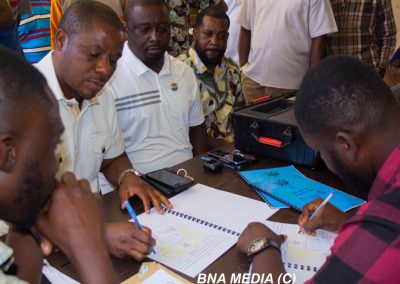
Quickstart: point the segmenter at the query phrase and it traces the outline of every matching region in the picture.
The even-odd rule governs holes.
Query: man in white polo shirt
[[[270,96],[274,97],[297,89],[306,71],[314,66],[325,54],[326,42],[326,35],[337,31],[336,25],[331,5],[329,0],[243,0],[241,10],[237,18],[237,23],[241,25],[239,41],[239,64],[242,70],[242,87],[246,103],[262,96]]]
[[[161,194],[138,177],[124,151],[124,145],[122,135],[118,126],[113,98],[109,96],[98,94],[115,70],[117,61],[121,55],[124,37],[123,27],[118,17],[112,9],[98,1],[84,0],[74,3],[68,8],[61,21],[56,38],[56,48],[39,62],[36,66],[44,75],[58,102],[61,117],[65,130],[61,138],[61,142],[56,149],[56,157],[59,163],[58,176],[66,171],[74,172],[77,177],[87,179],[90,183],[92,191],[98,192],[98,183],[97,176],[100,170],[114,186],[119,186],[119,195],[122,202],[132,195],[138,195],[144,204],[145,210],[149,211],[151,202],[162,213],[161,203],[171,206],[168,200]],[[107,230],[107,242],[109,251],[115,256],[120,257],[130,256],[141,261],[151,250],[154,241],[149,231],[145,232],[136,228],[132,223],[126,222],[108,223]]]
[[[207,150],[207,137],[196,78],[191,68],[166,53],[170,38],[170,23],[168,7],[163,0],[151,0],[145,1],[131,0],[126,3],[125,16],[127,22],[128,40],[125,44],[122,56],[118,63],[117,70],[107,85],[104,91],[106,96],[114,96],[116,105],[118,122],[124,136],[127,154],[135,168],[145,173],[158,169],[173,166]]]

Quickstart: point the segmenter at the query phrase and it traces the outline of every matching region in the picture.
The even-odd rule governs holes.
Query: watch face
[[[266,238],[265,237],[263,238],[259,238],[255,240],[250,244],[249,249],[249,254],[252,254],[259,251],[260,250],[265,246],[266,242]]]

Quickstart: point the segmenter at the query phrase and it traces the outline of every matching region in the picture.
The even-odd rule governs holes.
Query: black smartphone
[[[145,174],[144,179],[166,195],[168,197],[180,192],[190,187],[193,183],[193,181],[185,177],[176,174],[169,171],[165,169],[161,169]]]
[[[239,156],[240,155],[235,155],[227,151],[218,149],[217,150],[213,150],[209,152],[208,151],[208,156],[217,159],[221,161],[232,165],[237,166],[244,164],[248,162],[248,160],[243,157]]]

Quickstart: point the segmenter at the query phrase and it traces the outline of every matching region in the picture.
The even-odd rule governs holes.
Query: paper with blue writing
[[[365,201],[356,197],[343,192],[308,178],[303,175],[293,166],[283,167],[257,170],[243,171],[239,172],[240,176],[251,186],[258,190],[263,192],[280,201],[300,211],[302,211],[303,206],[317,198],[325,199],[331,192],[334,192],[334,196],[329,202],[342,211],[346,211],[359,206],[365,203]]]

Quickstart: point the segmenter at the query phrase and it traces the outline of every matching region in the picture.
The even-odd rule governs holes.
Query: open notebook
[[[151,253],[150,258],[179,271],[193,278],[224,253],[237,242],[238,237],[248,223],[255,221],[263,221],[276,212],[276,210],[269,208],[265,203],[216,189],[201,184],[198,184],[170,199],[174,207],[173,211],[165,208],[165,215],[158,215],[153,208],[150,214],[141,213],[138,217],[141,223],[150,228],[157,242],[155,249],[156,253]]]
[[[330,255],[330,249],[337,235],[323,230],[317,230],[316,236],[310,236],[303,233],[299,233],[299,226],[297,225],[267,221],[262,222],[277,234],[285,234],[288,238],[282,245],[281,249],[282,255],[282,260],[284,263],[286,271],[295,275],[296,279],[295,283],[303,283],[314,275],[324,263],[326,259],[326,257]]]

